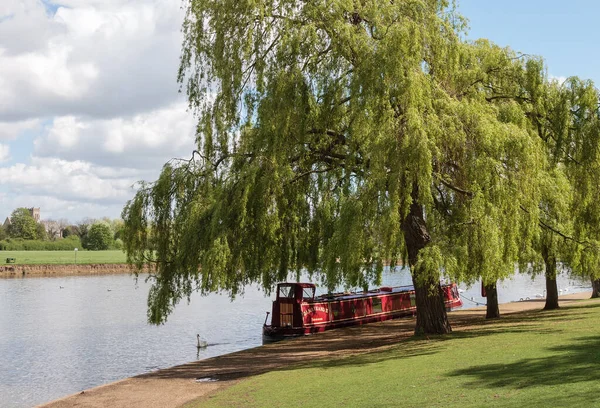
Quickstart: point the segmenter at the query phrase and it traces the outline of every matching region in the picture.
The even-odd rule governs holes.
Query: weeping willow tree
[[[574,76],[561,84],[556,81],[545,81],[542,102],[533,109],[526,108],[528,117],[544,145],[546,158],[539,182],[541,193],[539,207],[539,228],[534,238],[532,256],[523,258],[529,261],[534,273],[544,272],[546,280],[546,301],[544,309],[549,310],[558,308],[557,269],[561,267],[568,269],[573,273],[594,279],[600,277],[599,248],[600,194],[598,183],[600,136],[598,105],[598,92],[591,81],[582,81]]]
[[[465,248],[465,253],[459,253],[456,259],[463,262],[462,273],[458,279],[471,283],[477,278],[481,279],[487,298],[486,318],[499,318],[497,282],[514,274],[516,262],[532,252],[532,245],[535,241],[539,211],[538,201],[542,193],[540,182],[543,175],[545,157],[541,140],[537,136],[537,129],[529,119],[531,112],[539,111],[544,103],[547,80],[544,71],[543,61],[539,58],[517,53],[507,48],[502,48],[485,40],[479,40],[468,46],[469,51],[462,61],[463,68],[458,83],[462,85],[460,95],[477,99],[489,105],[497,112],[496,119],[504,127],[500,133],[508,132],[511,136],[501,135],[497,132],[488,131],[488,140],[497,150],[494,154],[487,146],[484,155],[478,155],[479,166],[471,177],[474,191],[479,190],[483,198],[481,207],[473,207],[477,200],[471,200],[468,209],[470,213],[468,218],[449,223],[453,228],[445,234],[455,248]],[[462,194],[474,195],[470,191]]]
[[[143,185],[123,210],[125,244],[129,261],[141,269],[149,261],[155,265],[149,299],[149,321],[162,323],[176,304],[194,292],[226,291],[234,297],[249,283],[258,283],[268,291],[291,272],[317,274],[330,289],[338,285],[363,286],[379,281],[385,261],[401,259],[409,266],[416,291],[417,333],[448,333],[451,329],[444,307],[439,281],[441,274],[470,282],[481,275],[490,282],[513,271],[520,248],[537,224],[540,147],[518,102],[502,95],[499,85],[515,87],[522,79],[534,91],[539,80],[538,62],[497,48],[467,44],[458,38],[465,23],[447,0],[364,1],[191,0],[185,3],[184,39],[179,79],[198,118],[197,147],[190,159],[167,162],[157,182]]]
[[[549,310],[557,309],[559,305],[559,293],[557,281],[557,276],[561,269],[566,270],[572,267],[573,254],[577,251],[578,243],[573,236],[572,199],[572,186],[565,174],[563,164],[553,165],[548,162],[540,178],[540,185],[541,195],[539,205],[539,227],[534,235],[530,252],[522,253],[521,264],[521,270],[530,272],[534,276],[542,273],[545,278],[546,295],[544,309]]]
[[[567,174],[572,183],[573,193],[572,213],[574,228],[574,238],[577,243],[572,261],[572,268],[575,273],[585,277],[591,277],[592,282],[600,280],[600,185],[598,181],[600,177],[600,112],[599,107],[600,93],[591,81],[584,81],[574,77],[568,79],[562,86],[562,110],[561,137],[558,144],[564,153]]]
[[[565,149],[569,139],[569,118],[571,114],[567,107],[564,89],[557,80],[546,80],[541,88],[540,103],[532,109],[523,105],[527,112],[527,116],[543,144],[545,159],[543,168],[539,181],[540,192],[538,229],[534,237],[531,253],[523,255],[522,264],[529,263],[529,267],[523,267],[534,274],[544,273],[546,283],[546,294],[545,311],[559,308],[557,277],[559,268],[571,268],[573,255],[577,250],[579,243],[573,235],[573,183],[577,180],[569,179],[566,171],[572,163],[572,158]]]
[[[478,41],[474,47],[476,55],[480,55],[481,64],[476,64],[485,75],[479,74],[479,83],[482,87],[488,101],[511,101],[517,104],[521,112],[516,115],[527,123],[520,123],[533,135],[537,135],[540,145],[537,175],[534,179],[536,184],[527,189],[532,200],[538,200],[536,213],[531,213],[524,206],[520,209],[529,215],[525,224],[521,224],[522,238],[518,252],[522,270],[529,269],[535,274],[544,272],[547,291],[545,310],[558,308],[557,272],[559,267],[569,268],[573,273],[598,279],[600,274],[599,230],[600,220],[600,188],[598,183],[600,164],[600,126],[598,106],[599,94],[591,81],[582,81],[574,77],[562,83],[546,78],[542,59],[530,58],[490,44],[486,41]],[[499,313],[497,302],[496,279],[505,278],[513,273],[512,265],[504,264],[503,273],[491,268],[482,268],[480,276],[488,294],[487,317],[497,317]],[[537,223],[537,228],[531,229],[531,222]],[[513,227],[519,224],[514,220]]]

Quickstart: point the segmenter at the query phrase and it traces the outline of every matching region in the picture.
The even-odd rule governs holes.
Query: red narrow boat
[[[365,292],[328,294],[315,297],[316,285],[309,283],[282,283],[277,285],[277,297],[273,303],[271,325],[264,324],[263,331],[263,342],[274,341],[290,337],[305,335],[345,326],[358,325],[412,315],[416,312],[414,286],[392,287],[385,287]],[[462,306],[462,302],[455,283],[442,285],[447,311]]]

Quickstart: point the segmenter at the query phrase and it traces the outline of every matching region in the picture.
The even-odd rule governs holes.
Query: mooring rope
[[[461,294],[460,293],[460,297],[470,302],[474,303],[479,306],[487,306],[487,304],[485,303],[481,303],[473,300],[466,297]]]

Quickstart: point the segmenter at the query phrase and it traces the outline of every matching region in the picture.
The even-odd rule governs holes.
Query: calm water
[[[35,278],[21,279],[0,279],[0,407],[28,407],[99,385],[154,370],[257,346],[261,344],[261,326],[272,301],[254,287],[247,288],[245,296],[231,302],[226,296],[212,295],[208,297],[194,296],[190,304],[181,303],[166,324],[159,327],[146,324],[146,298],[149,286],[141,278],[137,283],[129,274],[92,277]],[[517,275],[499,285],[500,302],[513,301],[542,294],[545,284],[542,277],[532,281],[530,277]],[[559,287],[567,294],[589,289],[589,284],[560,276]],[[474,307],[476,302],[483,302],[478,284],[470,288],[462,287],[465,300],[465,307]],[[411,283],[407,271],[392,273],[386,271],[383,284],[400,285]],[[197,354],[196,340],[197,332],[210,344]]]

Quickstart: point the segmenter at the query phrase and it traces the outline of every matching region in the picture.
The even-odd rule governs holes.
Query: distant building
[[[32,217],[33,217],[35,221],[39,223],[41,214],[39,206],[38,208],[33,207],[31,208],[27,208],[27,209]],[[7,227],[12,224],[10,217],[6,217],[5,221],[4,222],[3,227]]]
[[[52,220],[43,220],[45,221],[41,221],[41,223],[44,227],[48,236],[48,238],[52,240],[60,239],[64,238],[62,236],[63,229],[60,224],[56,221]]]
[[[40,210],[39,206],[38,208],[32,207],[34,208],[28,208],[29,212],[36,222],[40,222]]]

